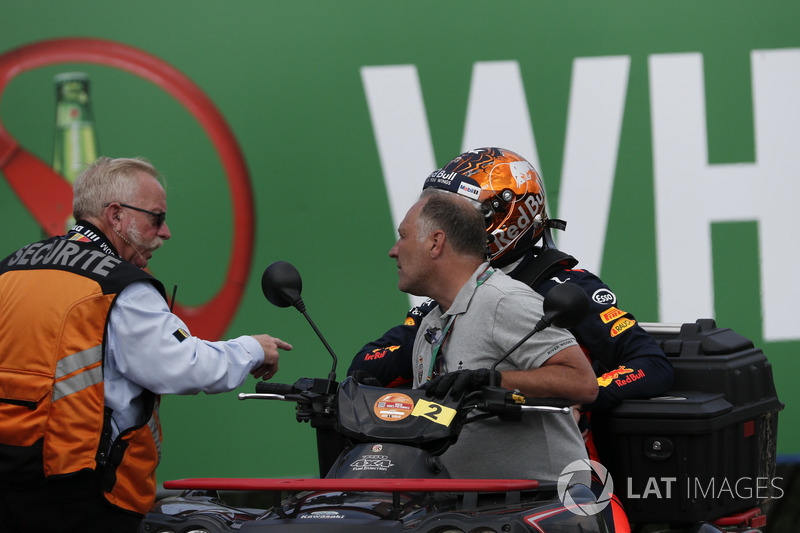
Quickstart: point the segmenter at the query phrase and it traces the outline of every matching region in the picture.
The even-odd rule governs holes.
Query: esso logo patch
[[[616,298],[615,294],[606,288],[602,288],[595,291],[592,296],[592,300],[597,303],[601,305],[612,305],[616,304]]]

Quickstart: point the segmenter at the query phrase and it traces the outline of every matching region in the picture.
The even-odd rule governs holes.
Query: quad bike
[[[184,492],[158,501],[142,522],[143,533],[295,532],[368,532],[377,531],[434,533],[567,532],[602,533],[608,530],[593,492],[564,473],[558,480],[523,480],[451,479],[438,457],[456,441],[463,424],[491,416],[513,424],[531,410],[551,416],[572,416],[567,401],[550,398],[525,398],[517,392],[490,385],[456,400],[431,401],[422,390],[373,387],[350,378],[336,382],[337,357],[304,309],[299,272],[281,260],[267,267],[262,278],[262,290],[269,301],[281,307],[294,306],[304,315],[333,358],[333,366],[327,378],[302,378],[292,385],[258,382],[255,394],[240,394],[239,398],[296,402],[296,418],[316,429],[320,479],[187,479],[164,482],[164,487]],[[764,518],[760,508],[771,497],[769,476],[774,474],[777,413],[783,406],[776,399],[770,369],[762,353],[730,330],[718,330],[710,320],[678,328],[652,324],[648,326],[676,364],[676,385],[687,387],[667,397],[622,403],[613,413],[592,420],[603,463],[614,478],[635,531],[740,532],[757,530]],[[568,283],[554,288],[545,298],[545,316],[520,343],[551,324],[566,328],[580,320],[586,308],[586,294]],[[252,508],[228,504],[219,496],[222,491],[254,491],[274,494],[272,507]],[[729,496],[718,476],[744,478],[756,479],[758,492]],[[720,386],[726,390],[718,393],[708,379],[735,374]],[[743,372],[756,392],[738,390]],[[714,453],[723,455],[719,461],[708,460]],[[663,499],[665,482],[671,498]]]

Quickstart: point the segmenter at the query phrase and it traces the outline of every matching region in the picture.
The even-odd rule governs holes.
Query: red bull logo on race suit
[[[618,386],[623,386],[646,376],[643,369],[641,369],[634,374],[634,370],[621,365],[616,369],[606,373],[597,378],[598,386],[605,387],[609,385],[613,382]],[[627,377],[622,378],[623,375]]]

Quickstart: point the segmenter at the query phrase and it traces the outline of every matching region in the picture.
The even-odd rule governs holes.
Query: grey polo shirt
[[[423,319],[414,343],[414,388],[427,380],[432,368],[432,344],[425,338],[435,338],[451,322],[446,339],[440,350],[445,370],[488,368],[531,330],[543,315],[543,298],[526,285],[495,269],[480,286],[477,281],[489,266],[485,262],[473,274],[457,295],[450,309],[444,315],[438,306]],[[458,441],[441,458],[454,478],[526,478],[556,481],[564,467],[573,461],[587,458],[582,437],[571,415],[529,413],[519,422],[507,422],[491,419],[466,424]],[[561,350],[577,343],[569,331],[551,326],[533,336],[498,365],[498,370],[521,370],[537,368]]]

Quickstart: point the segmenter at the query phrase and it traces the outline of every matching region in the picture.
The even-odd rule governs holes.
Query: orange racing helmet
[[[502,267],[517,259],[533,246],[546,234],[547,244],[551,244],[548,227],[563,229],[563,221],[547,219],[544,186],[540,175],[529,162],[516,153],[502,148],[488,147],[471,150],[460,155],[429,175],[425,181],[423,189],[431,187],[456,193],[479,203],[485,218],[487,231],[490,236],[488,245],[489,257],[493,266]]]

